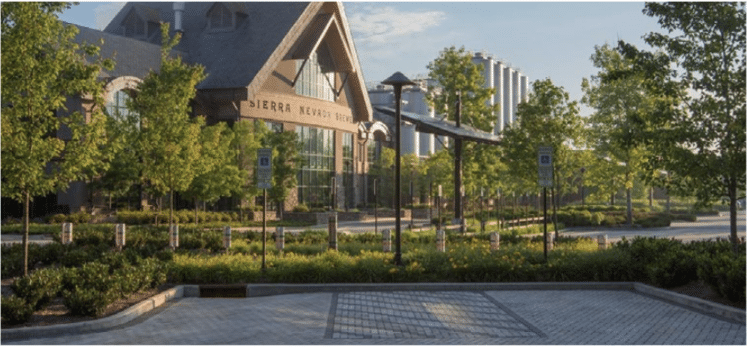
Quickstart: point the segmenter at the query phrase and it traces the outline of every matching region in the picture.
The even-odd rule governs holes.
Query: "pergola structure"
[[[414,113],[400,111],[401,118],[416,125],[416,131],[424,133],[446,136],[453,138],[455,142],[454,181],[454,204],[455,208],[454,215],[454,223],[460,223],[462,231],[466,231],[463,216],[463,207],[461,199],[461,190],[462,184],[461,165],[462,157],[461,153],[462,143],[464,140],[487,144],[500,145],[500,136],[478,130],[469,126],[460,124],[460,115],[461,103],[459,98],[456,108],[456,122],[452,123],[441,119]],[[392,108],[380,106],[372,106],[377,111],[395,118],[398,113]]]

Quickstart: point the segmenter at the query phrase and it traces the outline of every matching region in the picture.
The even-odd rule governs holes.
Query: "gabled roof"
[[[142,79],[147,75],[150,70],[158,71],[160,66],[161,52],[161,46],[147,42],[107,33],[81,26],[76,26],[79,30],[79,34],[75,37],[74,41],[78,43],[87,43],[99,46],[102,39],[105,44],[101,46],[100,53],[100,57],[116,60],[115,68],[111,71],[102,70],[100,77],[105,78],[123,76],[133,76]]]
[[[159,13],[156,9],[138,4],[134,4],[132,7],[132,11],[134,11],[142,20],[147,21],[154,22],[158,23],[160,20]]]
[[[351,72],[347,79],[358,114],[365,117],[357,121],[371,120],[371,107],[344,10],[341,2],[326,3],[318,2],[228,2],[223,4],[230,7],[231,11],[244,13],[248,16],[232,31],[212,31],[208,29],[207,14],[215,2],[185,2],[182,18],[183,37],[176,49],[182,52],[184,61],[204,65],[207,76],[196,88],[201,89],[243,89],[247,91],[247,99],[257,94],[279,64],[295,50],[307,51],[299,46],[309,37],[318,41],[324,38],[334,43],[332,50],[339,50],[347,59],[338,59],[335,63],[337,70]],[[103,31],[118,34],[121,23],[132,8],[144,7],[158,10],[161,21],[174,23],[173,2],[140,2],[126,4]],[[319,23],[325,24],[317,30]]]
[[[307,7],[308,3],[274,2],[231,3],[233,12],[242,10],[250,16],[233,31],[212,32],[207,30],[209,20],[206,16],[214,2],[186,2],[182,18],[183,36],[177,49],[190,53],[185,61],[203,65],[208,77],[198,85],[198,89],[247,88],[291,27]],[[125,16],[133,6],[144,6],[159,10],[161,21],[174,23],[173,2],[126,3],[105,29],[106,32],[116,32]]]
[[[211,11],[212,11],[214,7],[220,4],[226,7],[230,12],[234,13],[238,12],[240,13],[247,14],[247,10],[243,3],[233,2],[215,2],[209,9],[205,14],[207,17]]]

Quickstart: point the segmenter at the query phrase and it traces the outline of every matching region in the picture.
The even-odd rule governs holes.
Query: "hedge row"
[[[241,243],[229,253],[217,256],[176,254],[169,271],[170,281],[178,283],[232,283],[275,282],[286,283],[365,282],[514,282],[537,281],[636,281],[667,288],[682,285],[695,280],[700,280],[714,287],[718,293],[734,301],[745,301],[745,262],[744,245],[739,256],[734,255],[728,242],[696,242],[684,245],[676,240],[637,238],[631,242],[624,241],[609,250],[598,251],[596,242],[585,239],[560,239],[554,250],[549,252],[549,262],[544,262],[541,238],[505,238],[499,252],[489,252],[489,243],[484,238],[454,244],[444,253],[437,252],[432,245],[405,242],[403,259],[406,266],[402,268],[393,266],[391,253],[378,252],[378,243],[365,243],[355,251],[324,251],[324,243],[312,248],[312,252],[299,252],[287,247],[284,256],[269,252],[267,256],[267,271],[263,275],[259,255],[239,251],[247,245]]]
[[[180,210],[172,212],[175,223],[189,223],[226,222],[239,221],[240,215],[236,212],[210,212],[202,211],[196,212],[192,210]],[[119,211],[116,216],[118,222],[130,225],[138,225],[160,223],[169,223],[169,211],[154,212],[148,211]]]

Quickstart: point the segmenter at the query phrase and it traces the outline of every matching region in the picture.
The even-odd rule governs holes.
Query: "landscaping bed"
[[[94,320],[110,316],[121,312],[147,299],[173,287],[171,284],[163,284],[156,288],[144,290],[132,294],[125,298],[118,300],[107,306],[102,315],[97,317],[73,315],[67,307],[65,307],[63,297],[58,297],[54,298],[49,305],[42,309],[34,312],[31,316],[28,322],[22,324],[10,325],[3,324],[3,329],[11,329],[25,327],[34,327],[63,324],[67,324]],[[10,286],[15,279],[2,279],[2,292],[3,296],[8,296],[13,293]]]
[[[114,250],[114,230],[109,226],[89,226],[76,230],[73,244],[65,245],[54,243],[47,246],[30,246],[30,275],[16,279],[17,297],[3,297],[3,320],[11,310],[22,314],[28,306],[35,307],[34,316],[49,307],[48,302],[58,306],[55,316],[72,314],[81,317],[99,317],[111,312],[110,306],[144,290],[157,289],[164,284],[323,283],[487,282],[639,282],[680,292],[695,291],[701,297],[715,300],[717,294],[735,307],[744,308],[746,271],[745,244],[740,245],[740,254],[733,253],[731,244],[725,241],[710,241],[685,244],[665,239],[643,238],[618,242],[606,250],[599,250],[596,241],[584,238],[560,238],[545,260],[541,237],[526,238],[520,235],[539,232],[540,226],[503,231],[496,251],[490,249],[490,233],[446,233],[446,251],[435,250],[435,231],[404,231],[401,238],[403,266],[394,266],[393,253],[383,252],[382,235],[373,233],[338,235],[338,251],[328,250],[328,234],[324,231],[310,231],[286,235],[283,251],[276,247],[273,234],[268,234],[266,241],[266,270],[262,270],[262,235],[257,233],[242,234],[233,232],[231,248],[224,249],[221,232],[196,228],[180,228],[180,245],[175,252],[169,251],[167,227],[139,226],[128,229],[127,244],[123,251]],[[22,247],[18,246],[2,249],[2,279],[19,277]],[[66,314],[59,313],[59,297],[70,311]]]

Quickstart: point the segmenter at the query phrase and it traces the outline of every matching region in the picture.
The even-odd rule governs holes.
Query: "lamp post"
[[[401,155],[401,94],[403,85],[416,85],[400,72],[396,72],[391,76],[380,83],[393,86],[395,99],[395,116],[396,132],[395,136],[396,140],[395,148],[396,152],[395,163],[395,190],[396,212],[396,246],[394,256],[394,263],[399,266],[402,265],[401,254],[401,197],[400,190],[401,180],[400,176],[401,172],[401,167],[400,163]]]

